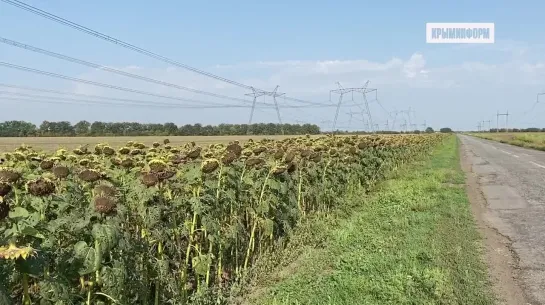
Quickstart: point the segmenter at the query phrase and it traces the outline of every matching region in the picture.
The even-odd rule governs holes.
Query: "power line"
[[[50,72],[39,70],[26,67],[3,62],[0,62],[0,66],[19,70],[48,76],[82,83],[101,87],[123,91],[128,92],[135,93],[157,97],[170,99],[177,100],[185,102],[193,102],[206,104],[213,105],[223,105],[216,103],[212,102],[208,102],[196,100],[177,97],[165,95],[157,94],[149,92],[133,89],[117,86],[76,78]]]
[[[246,105],[228,105],[230,104],[205,106],[201,105],[193,105],[189,104],[187,105],[156,102],[157,101],[150,101],[111,97],[94,95],[73,93],[54,90],[41,89],[37,88],[22,86],[11,85],[0,83],[0,87],[19,89],[63,95],[92,98],[118,102],[130,102],[128,103],[105,103],[105,105],[110,105],[117,104],[115,105],[133,106],[135,103],[143,106],[161,106],[171,108],[193,108],[198,109],[221,108],[249,108],[252,106]],[[88,103],[102,103],[105,101],[98,101],[70,98],[63,98],[52,96],[36,95],[24,93],[8,91],[0,91],[0,94],[4,94],[45,99],[52,99]],[[258,107],[265,109],[274,108],[272,104],[262,104],[267,107]],[[285,108],[298,108],[302,106],[288,106]]]
[[[15,41],[6,38],[0,37],[0,42],[16,47],[25,49],[34,52],[57,58],[63,60],[98,69],[124,76],[169,87],[187,91],[199,94],[242,102],[251,103],[251,101],[239,98],[222,95],[178,85],[155,79],[130,73],[117,69],[111,68],[87,61],[75,58],[36,47]]]
[[[138,47],[126,42],[91,29],[58,16],[52,14],[20,1],[14,0],[0,0],[2,1],[30,12],[64,25],[68,26],[77,30],[107,41],[123,47],[168,63],[191,71],[212,78],[237,86],[248,89],[253,88],[247,85],[200,70],[178,62],[168,58],[144,49]]]
[[[256,91],[254,90],[267,92],[266,91],[232,80],[209,73],[171,59],[153,52],[144,49],[97,31],[55,15],[42,10],[18,0],[0,0],[6,3],[30,12],[69,27],[112,43],[159,60],[208,77],[249,90]],[[300,103],[313,104],[318,104],[316,103],[299,99],[286,97],[286,99]]]
[[[64,98],[58,97],[28,94],[17,92],[4,91],[0,91],[0,95],[5,94],[9,95],[13,95],[25,97],[42,98],[47,98],[51,99],[69,101],[82,102],[86,102],[91,103],[98,102],[103,103],[100,101],[86,100],[82,99],[68,98]],[[172,107],[173,106],[183,108],[192,108],[207,107],[200,105],[185,105],[155,102],[151,102],[137,101],[136,100],[129,103],[124,103],[116,102],[117,104],[124,105],[135,105],[158,106],[168,106]],[[246,108],[249,106],[227,105],[215,105],[209,107],[218,108]],[[108,104],[113,104],[111,103],[105,103]]]
[[[72,102],[77,102],[82,104],[95,105],[114,106],[118,106],[127,107],[129,104],[117,103],[112,103],[100,101],[91,101],[72,99],[60,99],[53,97],[48,98],[55,99],[54,101],[44,100],[37,100],[20,98],[4,97],[0,97],[0,100],[8,100],[28,102],[32,102],[50,104],[59,104],[78,105]],[[196,106],[180,105],[173,104],[169,105],[159,104],[134,104],[130,105],[136,107],[155,108],[175,108],[192,109],[225,108],[248,108],[248,106],[239,106],[235,105],[229,106],[204,106],[200,105]]]
[[[3,83],[0,83],[0,87],[4,87],[24,90],[40,92],[48,93],[52,93],[62,95],[78,96],[85,97],[111,100],[127,102],[142,103],[155,103],[157,102],[131,99],[123,98],[118,98],[101,96],[88,94],[74,93],[55,90],[37,88],[25,86],[12,85]]]

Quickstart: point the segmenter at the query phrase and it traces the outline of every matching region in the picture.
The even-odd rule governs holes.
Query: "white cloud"
[[[403,71],[406,77],[409,78],[414,78],[420,74],[425,75],[429,72],[423,69],[425,68],[426,62],[423,55],[419,53],[414,53],[408,61],[404,63],[403,67]]]

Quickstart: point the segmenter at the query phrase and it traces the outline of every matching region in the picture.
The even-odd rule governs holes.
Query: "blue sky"
[[[457,129],[475,128],[477,121],[495,119],[496,110],[510,110],[510,121],[523,127],[531,125],[543,127],[539,119],[545,112],[545,105],[539,105],[530,113],[524,113],[532,107],[537,92],[545,90],[545,48],[543,42],[545,2],[537,1],[386,1],[374,2],[354,1],[162,1],[152,4],[148,1],[106,1],[26,0],[28,4],[191,66],[264,89],[279,87],[289,96],[320,102],[326,102],[337,80],[346,86],[359,86],[369,79],[372,87],[378,89],[380,103],[389,111],[413,108],[415,112],[414,121],[419,124],[425,122],[435,128],[450,126]],[[44,49],[173,83],[242,98],[246,92],[163,63],[82,33],[4,3],[0,1],[0,36]],[[180,109],[174,110],[29,103],[0,99],[6,111],[0,112],[0,121],[18,119],[39,123],[44,120],[85,120],[160,122],[170,121],[180,124],[200,122],[207,124],[248,122],[248,109],[194,110]],[[0,61],[11,63],[80,78],[158,93],[208,100],[185,92],[125,78],[6,45],[0,43]],[[425,43],[425,22],[495,22],[496,43],[492,45],[431,45]],[[158,101],[163,100],[34,75],[0,67],[0,82],[80,93]],[[320,124],[327,129],[335,109],[280,109],[285,122],[301,121]],[[347,112],[359,110],[346,107],[340,110],[339,126],[351,129],[364,128],[361,122],[349,119]],[[371,102],[371,110],[375,122],[382,125],[393,120],[376,102]],[[255,121],[276,121],[276,112],[262,109],[256,113]]]

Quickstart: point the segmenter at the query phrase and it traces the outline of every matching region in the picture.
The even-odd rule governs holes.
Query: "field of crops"
[[[530,148],[541,150],[545,150],[545,133],[539,132],[532,132],[500,133],[495,133],[478,133],[472,134],[475,136],[504,143]]]
[[[54,152],[42,152],[23,146],[1,156],[5,160],[0,167],[0,304],[186,304],[193,301],[221,304],[237,285],[244,284],[257,258],[285,244],[286,238],[301,219],[316,211],[326,211],[341,204],[342,195],[355,185],[369,188],[399,166],[427,153],[445,138],[444,134],[424,135],[382,135],[333,137],[248,140],[243,144],[236,141],[199,146],[194,143],[173,145],[166,140],[147,145],[130,141],[121,147],[112,147],[102,143],[90,148],[60,149]]]
[[[14,150],[22,144],[30,146],[37,149],[53,152],[60,147],[67,149],[73,149],[85,145],[93,146],[102,143],[107,143],[113,147],[117,147],[122,146],[129,141],[135,141],[150,146],[155,142],[162,142],[165,137],[157,136],[140,136],[136,137],[120,136],[88,137],[84,136],[70,137],[6,137],[0,138],[0,152]],[[190,142],[194,142],[198,145],[205,145],[221,143],[225,144],[237,140],[243,143],[250,139],[258,140],[266,137],[267,138],[278,140],[293,137],[286,135],[262,136],[258,135],[250,136],[246,135],[238,136],[169,136],[170,144],[174,146],[182,145]],[[312,138],[317,137],[317,135],[311,135]]]

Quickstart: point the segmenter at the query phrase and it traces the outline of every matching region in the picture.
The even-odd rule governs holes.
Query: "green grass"
[[[474,133],[470,135],[482,138],[522,147],[545,151],[545,133],[539,132],[533,132],[529,133]]]
[[[481,260],[481,242],[472,217],[464,187],[464,175],[460,168],[456,137],[453,136],[427,160],[406,168],[396,177],[384,183],[369,196],[356,190],[348,194],[348,207],[329,216],[317,216],[303,224],[293,238],[284,254],[282,267],[262,278],[246,297],[245,304],[332,304],[419,304],[493,304],[485,266]]]

